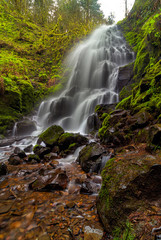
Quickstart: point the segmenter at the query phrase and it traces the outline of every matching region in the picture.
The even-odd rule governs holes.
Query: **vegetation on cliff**
[[[118,104],[117,108],[123,108],[132,110],[133,114],[137,112],[144,108],[151,113],[155,115],[156,119],[160,115],[158,109],[160,100],[160,94],[159,87],[160,89],[161,69],[161,41],[160,22],[161,18],[160,7],[160,1],[156,0],[150,1],[147,0],[142,3],[136,0],[133,8],[129,15],[126,19],[119,23],[119,25],[124,33],[126,39],[137,54],[134,66],[134,76],[135,86],[129,94],[129,97]]]

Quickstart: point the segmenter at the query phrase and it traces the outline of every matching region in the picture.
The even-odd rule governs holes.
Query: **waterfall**
[[[82,133],[86,132],[86,125],[88,117],[93,113],[96,105],[101,104],[109,104],[118,102],[119,98],[116,86],[117,85],[118,71],[119,67],[133,61],[134,55],[126,43],[121,33],[116,25],[112,26],[106,26],[104,25],[94,31],[92,35],[85,41],[76,47],[74,51],[67,58],[69,68],[72,69],[70,77],[66,88],[59,97],[55,97],[41,103],[38,113],[37,122],[40,129],[44,129],[53,124],[61,125],[66,131],[78,131]]]

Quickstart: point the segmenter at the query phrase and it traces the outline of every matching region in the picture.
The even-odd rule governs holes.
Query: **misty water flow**
[[[96,105],[101,104],[117,103],[119,99],[117,89],[118,68],[134,60],[134,55],[126,43],[122,35],[117,26],[106,26],[104,25],[94,31],[92,35],[87,40],[82,43],[72,52],[68,58],[68,64],[72,71],[66,88],[59,97],[56,97],[42,102],[39,108],[37,119],[38,126],[41,130],[53,124],[61,125],[66,131],[79,132],[84,133],[88,132],[87,123],[87,119],[94,111]]]

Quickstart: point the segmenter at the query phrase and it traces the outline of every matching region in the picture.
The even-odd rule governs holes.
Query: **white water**
[[[53,124],[61,125],[66,131],[75,131],[83,133],[88,132],[86,125],[88,117],[93,113],[96,105],[104,103],[105,104],[116,103],[119,99],[116,86],[117,86],[118,71],[119,67],[128,63],[134,59],[134,55],[133,54],[127,45],[122,35],[116,26],[102,26],[94,31],[92,35],[72,52],[68,58],[68,64],[72,71],[66,88],[59,97],[50,99],[42,102],[39,108],[37,119],[38,127],[40,131]]]

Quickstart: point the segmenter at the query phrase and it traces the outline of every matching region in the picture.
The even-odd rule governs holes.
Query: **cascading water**
[[[66,88],[59,97],[50,99],[50,100],[42,102],[39,108],[37,120],[38,125],[41,130],[52,124],[57,124],[62,126],[67,131],[78,131],[84,133],[86,130],[86,125],[88,117],[93,113],[96,105],[104,103],[114,103],[118,102],[117,81],[119,67],[133,61],[134,55],[129,48],[117,26],[102,26],[98,29],[83,43],[78,46],[68,57],[69,67],[73,69]]]

